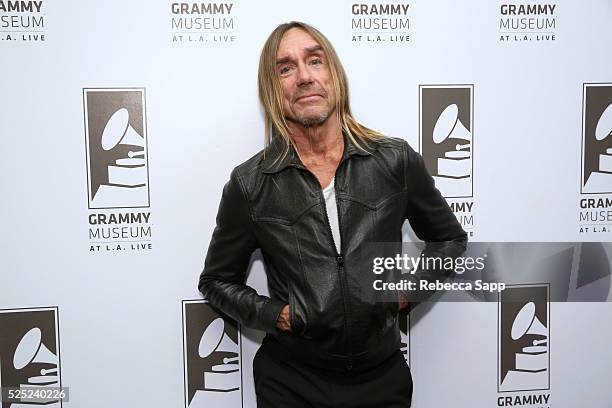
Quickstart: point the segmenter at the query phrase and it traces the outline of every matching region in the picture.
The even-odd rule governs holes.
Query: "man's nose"
[[[305,86],[313,83],[313,81],[311,73],[306,64],[302,63],[298,66],[297,72],[298,76],[297,86]]]

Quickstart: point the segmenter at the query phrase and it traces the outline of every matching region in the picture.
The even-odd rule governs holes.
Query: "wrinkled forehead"
[[[323,50],[321,46],[313,36],[302,28],[294,27],[284,33],[279,44],[276,56],[277,60],[284,60],[298,57],[305,54],[310,54],[315,52],[319,52],[323,53]]]

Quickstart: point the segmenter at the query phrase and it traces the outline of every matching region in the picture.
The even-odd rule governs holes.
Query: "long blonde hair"
[[[283,96],[279,77],[276,70],[276,61],[279,45],[284,34],[292,28],[299,28],[310,34],[321,47],[327,58],[331,77],[336,97],[336,113],[342,130],[356,147],[367,152],[368,142],[384,138],[382,134],[359,123],[353,116],[350,109],[348,83],[345,72],[334,48],[327,38],[315,28],[303,22],[292,21],[278,26],[270,35],[266,41],[262,50],[259,63],[258,78],[259,97],[265,112],[265,123],[266,127],[265,140],[265,146],[268,146],[275,136],[281,137],[285,142],[285,155],[291,146],[295,148],[283,111]]]

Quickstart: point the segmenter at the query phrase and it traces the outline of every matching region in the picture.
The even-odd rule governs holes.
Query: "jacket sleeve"
[[[204,269],[200,276],[198,288],[210,304],[247,327],[272,332],[276,331],[276,322],[284,303],[278,300],[259,295],[255,290],[245,284],[247,270],[252,253],[258,247],[253,228],[253,224],[248,203],[245,196],[239,175],[234,169],[229,181],[224,188],[216,220],[216,224],[206,256]]]
[[[438,189],[435,187],[433,178],[426,169],[423,158],[405,142],[405,149],[404,173],[408,198],[405,217],[409,222],[417,237],[425,242],[425,247],[422,253],[422,257],[458,258],[466,251],[467,235]],[[411,276],[416,281],[425,280],[433,282],[447,278],[452,271],[432,269],[425,270],[421,268]],[[421,301],[430,296],[433,292],[429,291],[422,291],[415,293],[402,292],[409,301]]]

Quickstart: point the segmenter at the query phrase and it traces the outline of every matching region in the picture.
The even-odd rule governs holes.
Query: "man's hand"
[[[290,307],[287,303],[283,308],[280,313],[277,320],[276,327],[281,330],[284,331],[291,331],[291,326]]]

